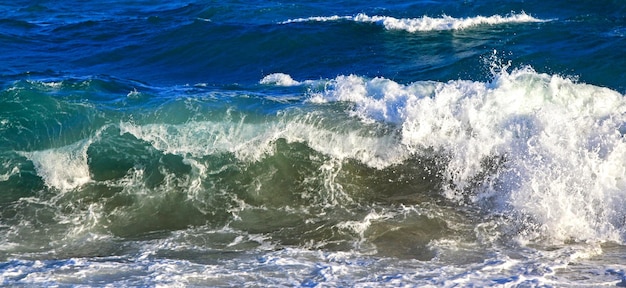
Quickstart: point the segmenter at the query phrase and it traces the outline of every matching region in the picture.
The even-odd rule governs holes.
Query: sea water
[[[0,286],[303,286],[308,287],[519,286],[626,286],[626,56],[626,4],[619,1],[503,1],[109,1],[17,1],[0,5],[0,251]]]

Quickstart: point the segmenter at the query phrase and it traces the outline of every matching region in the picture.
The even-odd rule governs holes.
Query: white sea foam
[[[97,130],[94,136],[74,143],[69,145],[40,151],[18,152],[33,163],[37,173],[48,187],[66,191],[77,188],[91,181],[88,163],[88,158],[87,151],[92,143],[101,136],[102,132],[110,126],[106,125]]]
[[[354,16],[342,16],[314,17],[291,19],[280,23],[285,24],[303,22],[350,21],[368,23],[375,23],[381,25],[389,30],[404,30],[410,32],[427,31],[460,30],[483,25],[496,25],[510,23],[522,23],[543,22],[550,21],[536,18],[523,12],[518,14],[512,14],[505,16],[496,15],[487,17],[485,16],[479,16],[464,18],[455,18],[450,16],[444,15],[438,18],[426,16],[418,18],[396,18],[388,16],[370,16],[361,13]]]
[[[338,159],[357,159],[371,166],[381,168],[403,161],[406,154],[393,135],[381,137],[363,135],[362,131],[347,131],[339,132],[316,126],[316,122],[321,120],[314,114],[274,122],[254,123],[234,122],[192,122],[178,125],[160,124],[138,125],[126,122],[120,123],[121,133],[128,133],[153,145],[156,149],[172,154],[195,157],[227,152],[232,153],[240,159],[253,162],[273,154],[275,141],[283,138],[289,142],[306,143],[309,147]]]
[[[47,186],[51,188],[55,188],[64,191],[71,190],[87,183],[91,180],[87,159],[87,152],[90,142],[85,140],[67,146],[40,151],[26,152],[20,153],[34,163],[33,164],[38,174],[44,181]]]
[[[503,255],[497,255],[483,262],[457,265],[449,265],[419,261],[400,261],[394,258],[370,258],[359,253],[338,251],[326,251],[292,248],[242,254],[229,253],[220,257],[197,250],[178,247],[162,247],[146,241],[141,244],[154,249],[141,255],[45,260],[13,260],[4,263],[4,268],[0,273],[0,283],[11,286],[35,285],[62,286],[101,282],[104,278],[109,286],[199,286],[203,287],[236,286],[245,283],[273,286],[342,286],[349,285],[358,287],[417,286],[439,286],[443,287],[464,286],[539,286],[543,284],[563,286],[614,286],[620,282],[617,275],[624,272],[604,266],[598,268],[586,263],[574,276],[557,275],[558,259],[545,259],[542,263],[536,260],[516,259]],[[155,256],[156,251],[191,253],[209,260],[195,261]],[[581,273],[594,273],[595,281],[581,278]],[[240,257],[230,259],[233,255]]]
[[[259,84],[268,85],[287,87],[292,86],[311,85],[315,85],[319,83],[324,83],[320,80],[313,80],[297,81],[293,79],[290,75],[283,73],[273,73],[267,75],[259,81]]]
[[[367,79],[353,75],[341,76],[329,81],[325,90],[311,94],[310,101],[316,103],[340,101],[354,103],[348,112],[368,122],[377,121],[394,123],[402,128],[401,139],[387,147],[401,151],[396,145],[400,145],[409,153],[421,153],[428,150],[444,156],[446,169],[440,172],[449,184],[444,193],[447,198],[489,206],[492,213],[503,213],[517,219],[515,223],[523,230],[521,241],[538,238],[551,241],[584,240],[616,241],[623,242],[626,238],[626,229],[623,220],[626,215],[626,142],[623,136],[626,120],[626,101],[621,94],[606,88],[576,83],[568,78],[538,73],[529,67],[509,72],[503,71],[490,82],[458,81],[440,82],[417,82],[405,85],[383,78]]]
[[[301,84],[301,83],[292,79],[290,75],[282,73],[274,73],[266,76],[261,80],[258,82],[261,84],[271,85],[282,86],[296,86]]]
[[[20,171],[18,167],[16,166],[14,166],[14,167],[10,169],[11,170],[3,174],[0,174],[0,182],[6,181],[10,179],[10,177],[11,177],[18,174]],[[6,163],[2,165],[5,166],[5,170],[6,169],[9,163]]]

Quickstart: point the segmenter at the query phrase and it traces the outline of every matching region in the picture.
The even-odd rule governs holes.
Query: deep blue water
[[[620,1],[376,1],[105,1],[17,1],[0,5],[0,285],[49,286],[345,286],[520,286],[623,285],[626,280],[626,70],[626,3]]]

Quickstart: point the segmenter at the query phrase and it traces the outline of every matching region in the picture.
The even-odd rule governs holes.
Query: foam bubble
[[[427,31],[460,30],[483,25],[495,25],[511,23],[522,23],[543,22],[550,21],[536,18],[523,12],[518,14],[512,14],[505,16],[496,15],[487,17],[485,16],[479,16],[464,18],[456,18],[445,15],[437,18],[426,16],[418,18],[396,18],[388,16],[370,16],[362,13],[352,16],[309,17],[305,18],[291,19],[280,23],[285,24],[303,22],[349,21],[379,24],[389,30],[402,30],[410,32]]]

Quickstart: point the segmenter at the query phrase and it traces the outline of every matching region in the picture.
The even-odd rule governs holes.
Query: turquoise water
[[[82,3],[59,1],[21,1],[0,5],[0,282],[7,286],[368,286],[522,286],[623,285],[626,278],[626,105],[625,94],[626,6],[623,2],[467,1],[338,2],[316,1],[201,1],[171,2],[114,0]]]

